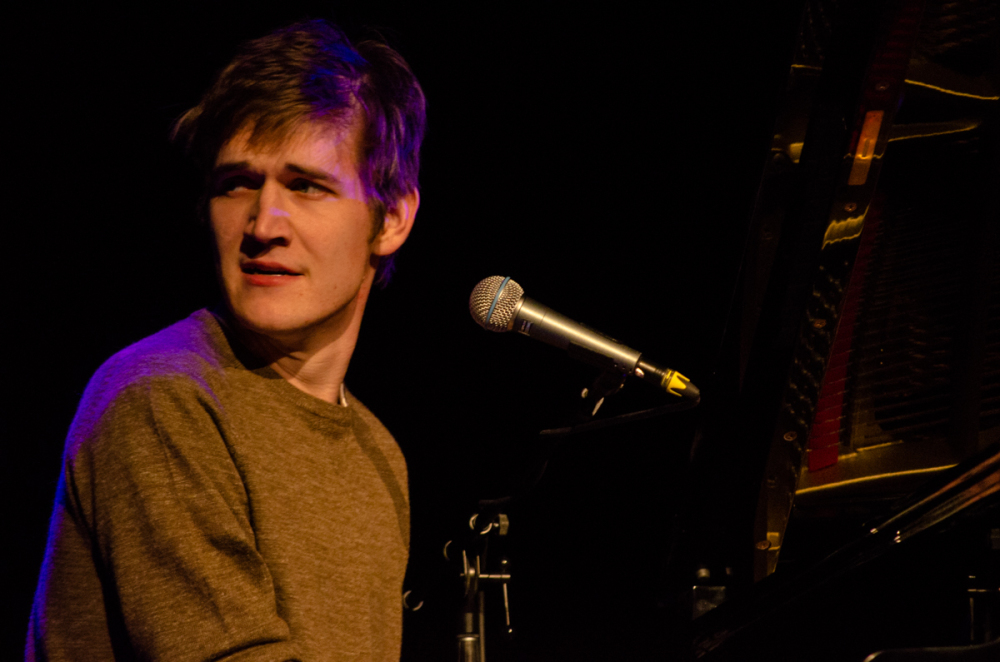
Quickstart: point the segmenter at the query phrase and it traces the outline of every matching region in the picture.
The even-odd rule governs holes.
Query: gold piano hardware
[[[979,120],[954,120],[956,121],[903,124],[894,124],[889,131],[888,141],[891,142],[953,134],[973,130],[979,127],[981,123]]]
[[[868,111],[865,116],[861,132],[859,137],[852,167],[847,185],[858,186],[865,184],[876,149],[877,142],[884,115],[883,111]]]
[[[922,87],[949,95],[989,101],[993,101],[1000,100],[1000,96],[996,95],[982,95],[955,90],[912,79],[904,79],[906,84]]]
[[[851,216],[844,220],[831,221],[828,226],[825,232],[822,247],[825,249],[828,245],[858,238],[861,234],[864,224],[865,213],[867,212],[867,206],[859,215]]]
[[[870,482],[883,481],[889,478],[924,474],[939,473],[956,465],[947,465],[879,474],[857,477],[839,481],[835,483],[801,488],[796,491],[796,496],[810,493],[839,488],[848,485]]]

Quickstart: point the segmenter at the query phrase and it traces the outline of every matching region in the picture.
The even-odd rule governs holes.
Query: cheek
[[[337,210],[339,213],[317,218],[308,223],[300,224],[297,235],[313,256],[324,262],[341,265],[367,263],[371,252],[372,221],[366,205],[362,202],[351,201],[351,206],[343,205]],[[331,223],[331,217],[337,220]]]
[[[228,218],[223,208],[219,205],[212,205],[209,209],[209,226],[217,254],[221,256],[229,253],[239,246],[240,239],[242,235],[240,228]]]

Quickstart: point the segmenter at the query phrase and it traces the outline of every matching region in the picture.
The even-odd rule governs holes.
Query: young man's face
[[[278,145],[248,145],[248,132],[239,133],[219,151],[213,176],[209,213],[219,260],[218,269],[227,301],[238,322],[250,330],[279,340],[302,341],[318,329],[337,328],[360,314],[375,271],[376,256],[394,251],[400,243],[383,247],[380,235],[372,242],[373,222],[357,167],[358,130],[354,124],[342,130],[325,124],[307,122]]]

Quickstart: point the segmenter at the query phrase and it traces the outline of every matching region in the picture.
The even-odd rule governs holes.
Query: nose
[[[247,237],[264,246],[277,245],[287,245],[290,238],[290,214],[284,208],[280,187],[271,181],[266,181],[259,189],[255,205],[251,208],[244,233]]]

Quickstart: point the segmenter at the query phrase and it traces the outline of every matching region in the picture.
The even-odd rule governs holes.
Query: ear
[[[420,200],[419,191],[414,189],[398,200],[393,208],[386,212],[382,228],[372,243],[372,251],[374,255],[383,256],[390,255],[398,250],[406,240],[413,226]]]

